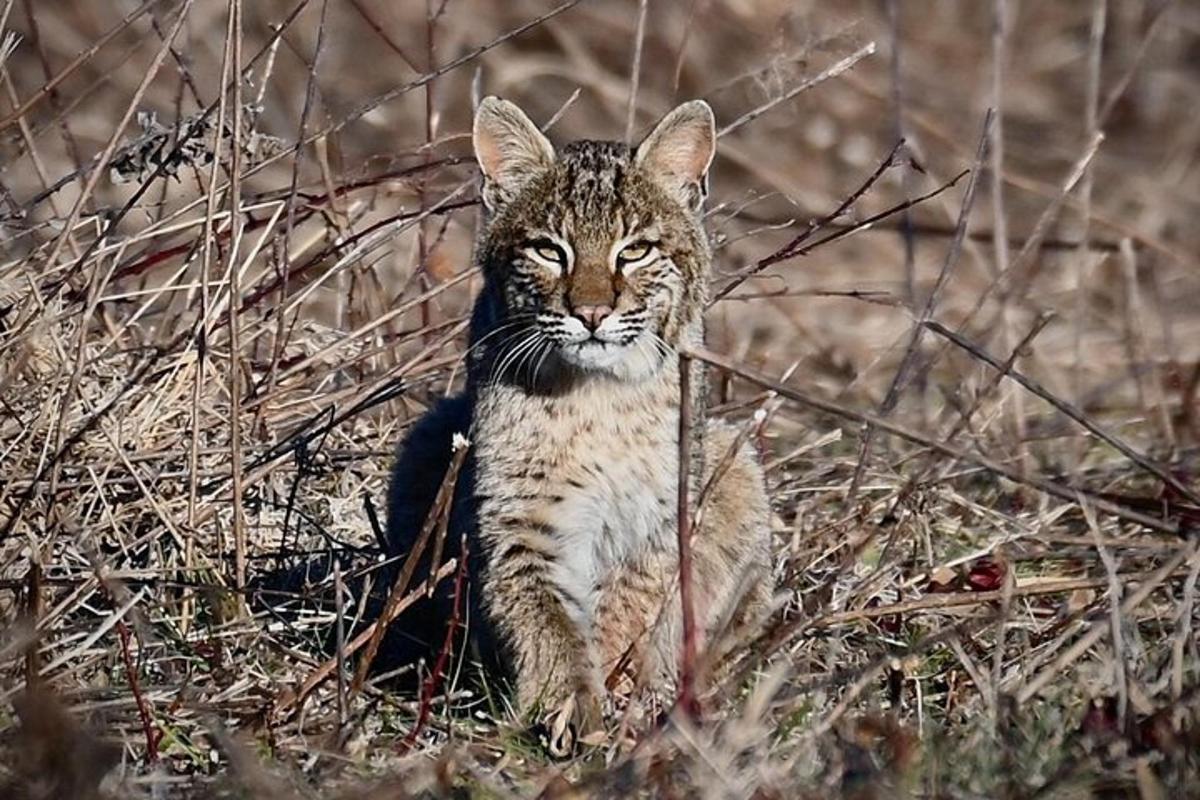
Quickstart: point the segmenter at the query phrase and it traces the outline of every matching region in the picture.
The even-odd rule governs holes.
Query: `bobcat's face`
[[[566,363],[585,370],[602,370],[629,377],[654,371],[678,340],[686,310],[698,302],[707,264],[703,238],[693,214],[664,195],[632,162],[628,148],[612,143],[583,142],[568,146],[512,209],[511,218],[497,221],[497,233],[502,233],[502,251],[495,254],[502,267],[504,300],[511,318],[526,317],[550,350]]]
[[[639,379],[657,371],[702,312],[709,256],[698,212],[711,146],[711,112],[688,105],[681,107],[703,118],[686,120],[691,129],[669,132],[688,141],[659,143],[654,139],[670,117],[635,151],[620,143],[587,141],[572,143],[556,155],[532,125],[520,132],[537,146],[532,159],[505,185],[503,170],[488,171],[487,142],[480,143],[480,119],[476,124],[476,144],[485,176],[484,197],[491,213],[481,250],[481,260],[503,308],[492,334],[510,350],[497,361],[498,367],[535,381],[542,370],[560,368],[606,373],[621,379]],[[683,154],[704,163],[694,175],[679,177],[653,159],[665,145],[683,146],[708,141],[706,152]],[[492,111],[509,115],[516,107],[505,103]],[[505,125],[521,124],[510,116],[502,117]],[[507,127],[497,139],[514,135]]]

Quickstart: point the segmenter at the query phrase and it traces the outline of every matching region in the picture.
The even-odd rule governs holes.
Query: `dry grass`
[[[1198,645],[1200,379],[1199,8],[1189,2],[785,2],[781,0],[584,0],[556,14],[551,2],[320,0],[59,2],[0,0],[5,39],[0,184],[0,590],[4,797],[99,797],[705,796],[710,797],[1168,797],[1200,792],[1200,655]],[[749,425],[764,447],[775,505],[779,609],[771,628],[707,676],[700,724],[633,703],[575,761],[551,763],[499,698],[468,689],[457,657],[425,706],[377,681],[354,691],[352,661],[323,668],[322,633],[357,613],[353,596],[282,617],[248,604],[243,585],[308,553],[338,553],[348,570],[372,564],[390,450],[431,398],[459,381],[465,317],[476,278],[467,266],[476,216],[466,125],[479,90],[515,98],[559,137],[636,135],[680,98],[707,97],[724,125],[710,217],[719,255],[708,347],[733,370],[718,382],[722,412]],[[862,228],[860,221],[944,185],[978,159],[981,168],[931,198]],[[906,142],[873,184],[868,179],[902,135]]]

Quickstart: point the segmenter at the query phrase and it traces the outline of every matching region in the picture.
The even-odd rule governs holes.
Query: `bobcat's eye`
[[[525,249],[527,254],[535,260],[545,266],[560,270],[565,269],[567,262],[567,255],[563,248],[549,239],[538,239],[528,243]]]
[[[565,260],[561,249],[553,245],[535,246],[534,251],[541,258],[551,261],[555,261],[560,263]]]
[[[640,266],[649,260],[654,251],[654,243],[642,240],[631,243],[622,248],[617,255],[618,264],[626,269]]]

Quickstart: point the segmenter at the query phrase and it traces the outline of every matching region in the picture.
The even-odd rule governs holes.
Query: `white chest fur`
[[[674,547],[675,497],[677,482],[678,409],[674,389],[665,378],[634,384],[606,380],[554,398],[532,397],[506,387],[493,388],[479,401],[476,420],[477,472],[482,530],[489,530],[489,518],[534,519],[553,558],[552,579],[566,601],[564,608],[584,626],[592,619],[598,589],[612,570],[646,550]]]

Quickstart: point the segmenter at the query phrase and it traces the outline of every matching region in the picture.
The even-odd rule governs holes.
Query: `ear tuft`
[[[636,162],[665,190],[687,208],[698,210],[707,191],[707,173],[715,152],[716,136],[714,115],[710,106],[704,100],[692,100],[682,104],[666,115],[637,147]]]
[[[490,95],[481,101],[475,113],[473,128],[473,143],[476,158],[484,177],[483,194],[484,203],[491,211],[510,201],[529,179],[552,164],[555,156],[552,145],[522,110],[512,102]]]

